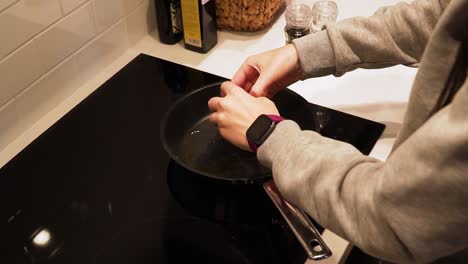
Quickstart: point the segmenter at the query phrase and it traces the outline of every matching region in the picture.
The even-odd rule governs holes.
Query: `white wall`
[[[128,48],[155,28],[154,0],[0,0],[0,150],[29,127],[42,116],[71,94],[79,87],[102,70]]]

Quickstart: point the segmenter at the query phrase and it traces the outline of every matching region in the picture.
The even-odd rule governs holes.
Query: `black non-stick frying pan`
[[[201,88],[185,95],[174,103],[163,118],[161,126],[161,138],[165,149],[176,162],[188,169],[201,175],[227,181],[251,183],[261,183],[268,194],[279,210],[306,251],[309,258],[319,260],[331,256],[331,251],[323,241],[318,232],[302,210],[283,199],[274,184],[270,170],[260,165],[253,153],[239,149],[221,137],[216,126],[210,123],[208,119],[210,112],[207,102],[211,97],[220,96],[220,83],[215,83]],[[307,117],[307,101],[293,91],[286,89],[277,94],[273,99],[281,115],[286,118],[294,120],[304,129],[313,129],[313,125]]]

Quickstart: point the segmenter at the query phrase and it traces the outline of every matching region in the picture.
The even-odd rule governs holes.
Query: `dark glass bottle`
[[[215,8],[215,0],[181,0],[184,40],[185,48],[194,51],[202,53],[208,52],[217,42],[217,32]]]
[[[159,37],[161,42],[167,44],[174,44],[178,42],[182,39],[183,34],[182,29],[182,16],[181,9],[180,0],[155,0],[156,13],[158,25],[158,29]]]

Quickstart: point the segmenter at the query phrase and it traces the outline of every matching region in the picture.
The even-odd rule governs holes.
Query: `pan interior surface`
[[[209,122],[209,115],[207,115],[191,127],[184,136],[180,146],[180,157],[190,168],[212,177],[233,180],[254,180],[260,178],[267,177],[269,173],[268,169],[260,165],[256,157],[253,153],[240,149],[223,139],[219,133],[217,127]]]
[[[166,114],[162,127],[162,138],[163,144],[169,154],[177,163],[194,172],[209,177],[226,180],[248,182],[271,177],[271,170],[264,167],[258,162],[255,154],[238,148],[222,138],[216,126],[209,122],[210,111],[208,107],[208,100],[215,96],[220,96],[220,83],[203,87],[188,94],[176,101]],[[273,99],[283,117],[299,121],[309,115],[305,113],[307,103],[303,98],[291,91],[287,90],[277,94]]]

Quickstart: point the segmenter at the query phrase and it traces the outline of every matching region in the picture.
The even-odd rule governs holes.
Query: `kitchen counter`
[[[218,37],[218,43],[208,54],[200,54],[184,49],[182,42],[175,45],[166,45],[159,43],[156,33],[146,36],[134,46],[126,50],[122,55],[94,77],[58,106],[44,116],[28,130],[0,152],[0,167],[3,165],[71,109],[85,98],[141,52],[224,77],[230,78],[248,56],[284,45],[284,36],[283,29],[285,24],[283,14],[284,10],[280,10],[278,17],[269,28],[255,33],[237,33],[220,31]],[[338,78],[331,76],[301,81],[289,87],[311,102],[377,121],[389,124],[387,130],[370,155],[383,160],[387,157],[393,143],[393,139],[401,122],[408,97],[410,88],[417,69],[401,66],[377,70],[357,70]],[[350,1],[337,1],[340,9],[339,19],[355,16],[369,16],[380,6],[399,2],[394,0],[372,1],[368,0],[358,6]],[[349,244],[326,229],[323,237],[334,253],[333,257],[320,263],[339,263],[349,248]]]

